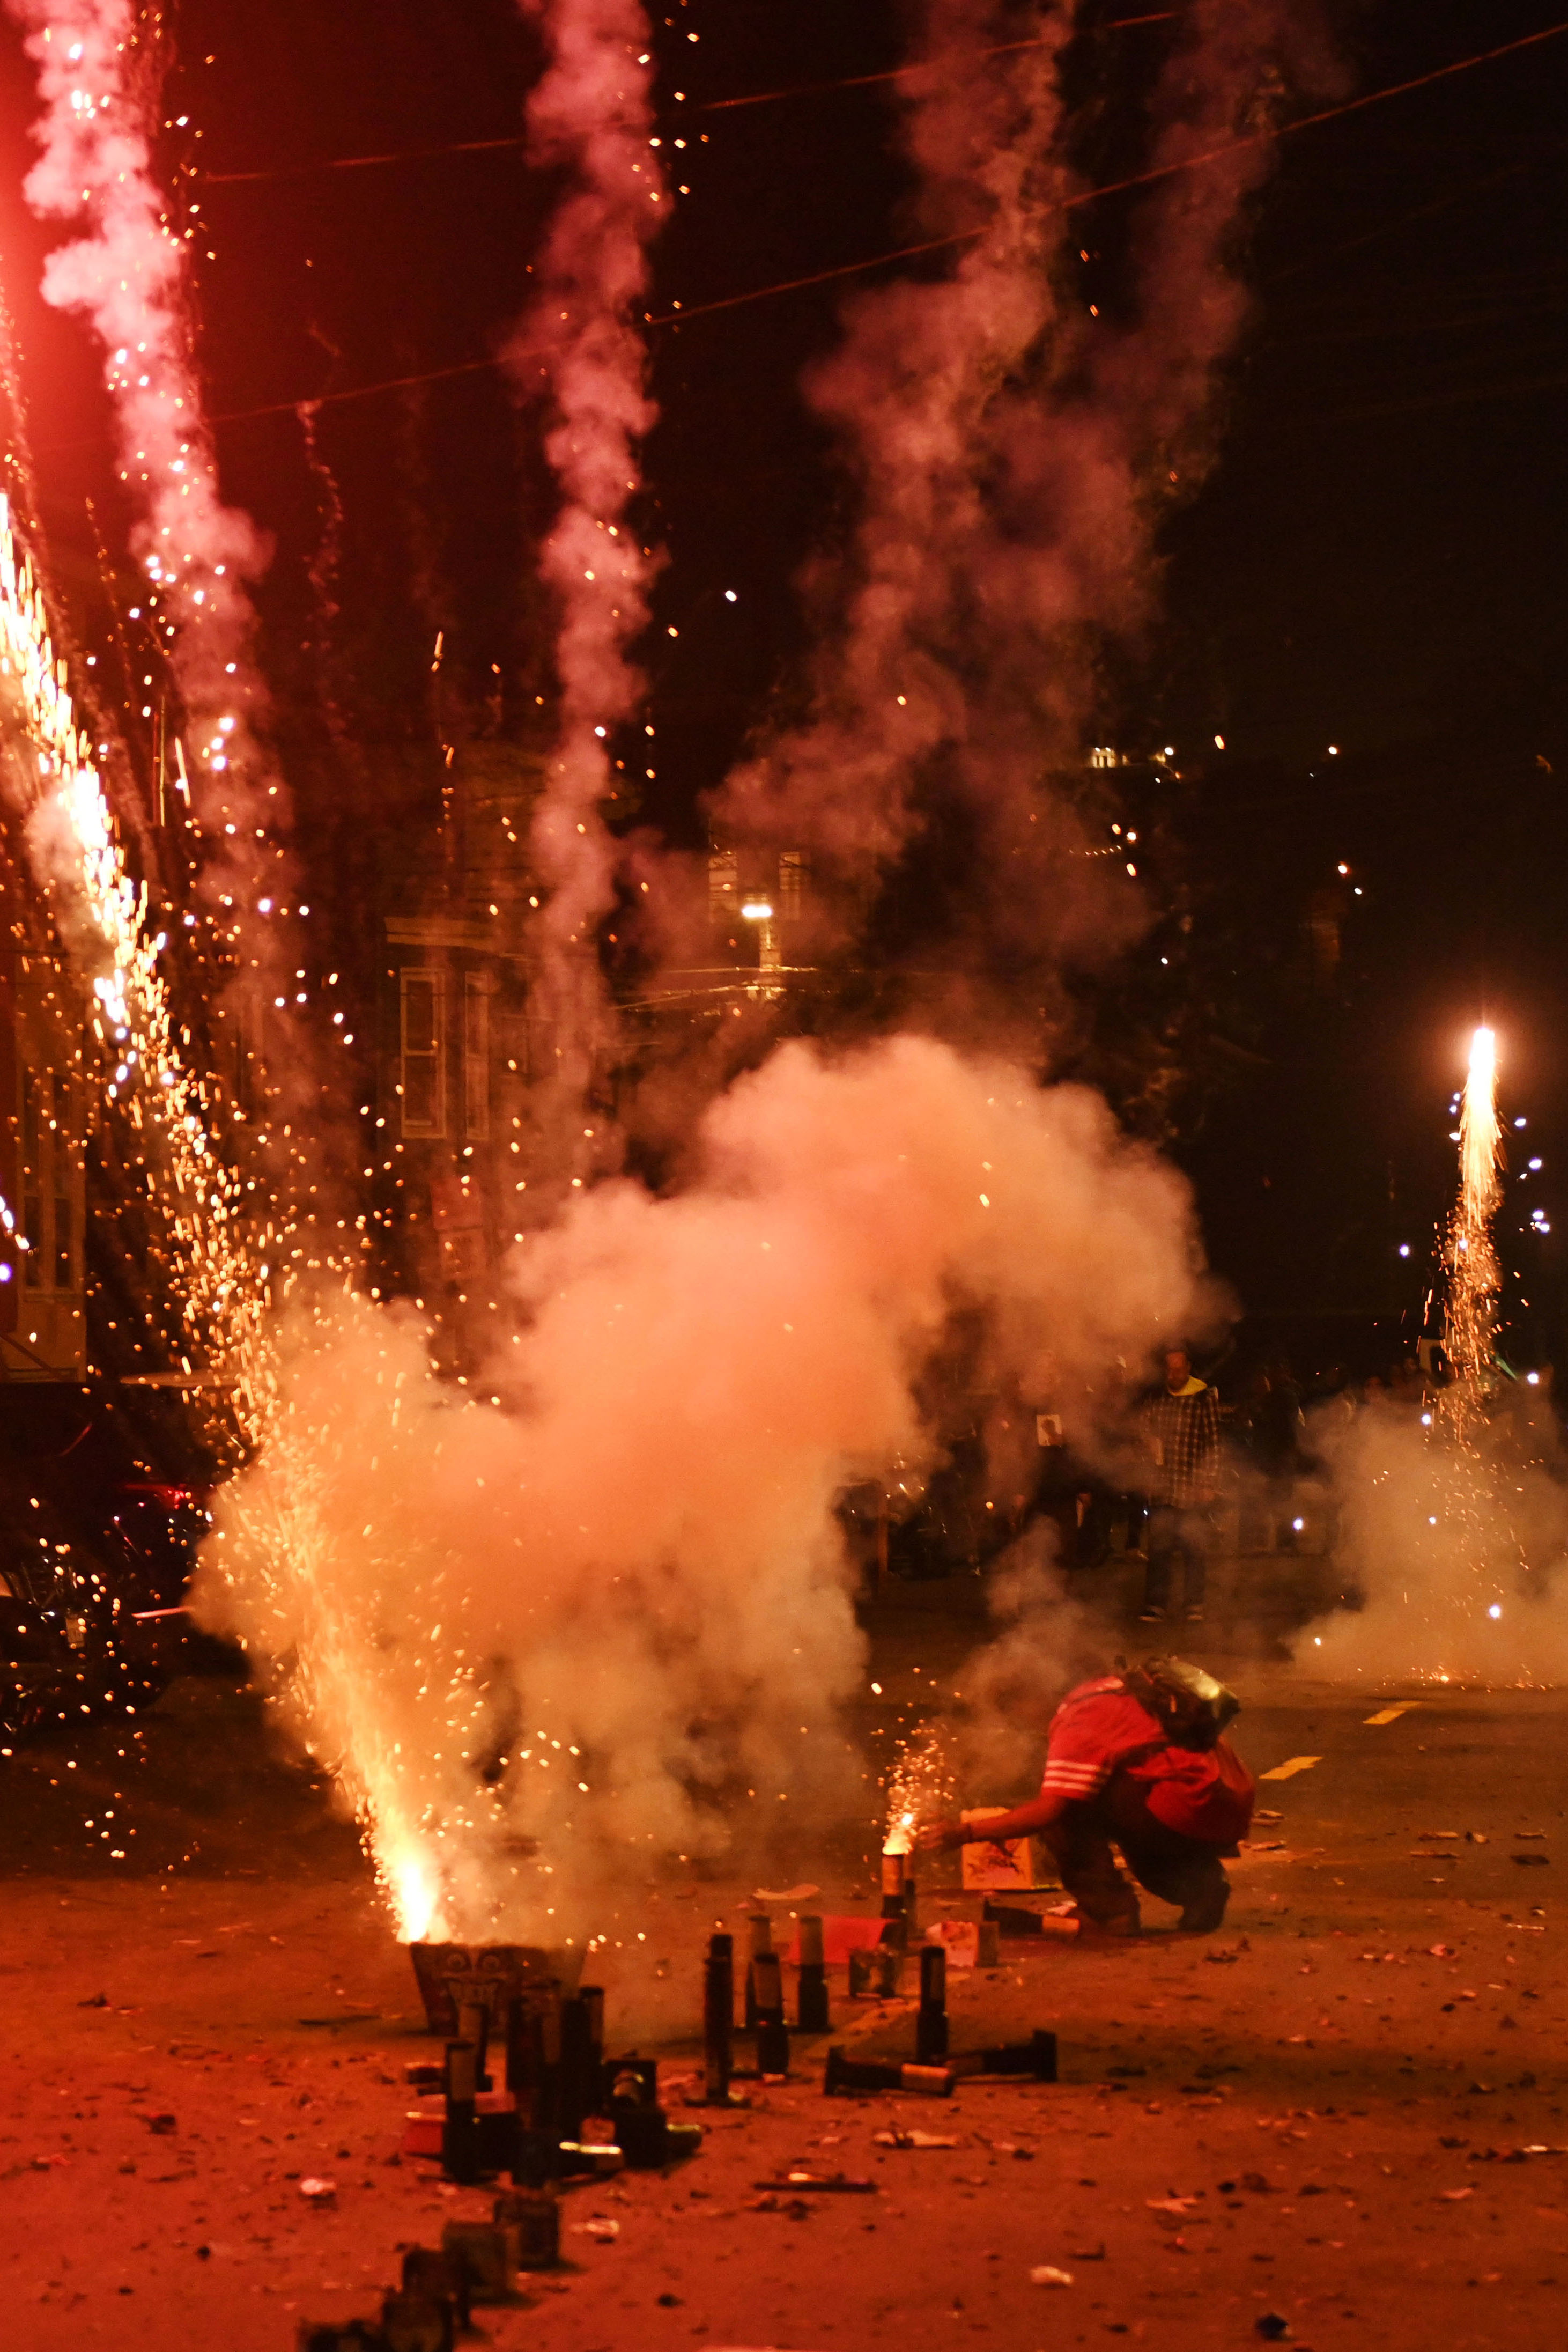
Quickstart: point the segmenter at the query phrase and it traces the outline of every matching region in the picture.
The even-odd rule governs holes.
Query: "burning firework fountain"
[[[1496,1352],[1500,1271],[1492,1226],[1500,1200],[1501,1129],[1497,1107],[1498,1049],[1494,1031],[1482,1024],[1473,1034],[1459,1125],[1459,1184],[1444,1249],[1448,1286],[1445,1334],[1451,1381],[1418,1412],[1396,1402],[1371,1405],[1326,1440],[1339,1496],[1342,1554],[1364,1588],[1365,1608],[1311,1626],[1297,1654],[1304,1664],[1352,1677],[1412,1677],[1437,1682],[1535,1682],[1563,1671],[1562,1638],[1548,1606],[1548,1580],[1562,1562],[1568,1527],[1562,1488],[1549,1473],[1528,1426],[1513,1411]]]
[[[1500,1267],[1490,1229],[1500,1194],[1500,1130],[1496,1104],[1496,1038],[1490,1027],[1479,1026],[1473,1036],[1459,1127],[1459,1192],[1449,1230],[1449,1295],[1447,1323],[1447,1349],[1455,1381],[1445,1401],[1448,1416],[1458,1429],[1477,1411],[1494,1364]]]

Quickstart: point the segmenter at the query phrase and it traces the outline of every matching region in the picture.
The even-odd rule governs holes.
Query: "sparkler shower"
[[[1458,1187],[1446,1252],[1448,1288],[1445,1341],[1453,1378],[1418,1415],[1406,1404],[1370,1403],[1348,1427],[1324,1423],[1323,1443],[1339,1500],[1343,1555],[1367,1596],[1361,1612],[1321,1620],[1297,1643],[1297,1659],[1337,1677],[1417,1676],[1441,1683],[1548,1681],[1568,1668],[1568,1639],[1552,1601],[1568,1553],[1568,1504],[1538,1431],[1511,1406],[1496,1364],[1496,1315],[1500,1274],[1491,1226],[1500,1197],[1497,1037],[1483,1024],[1472,1037],[1458,1133]]]
[[[1443,1401],[1448,1413],[1473,1414],[1494,1365],[1500,1270],[1491,1225],[1500,1197],[1500,1130],[1496,1100],[1496,1037],[1491,1028],[1482,1025],[1474,1032],[1460,1115],[1459,1192],[1449,1233],[1449,1297],[1445,1345],[1456,1382]]]

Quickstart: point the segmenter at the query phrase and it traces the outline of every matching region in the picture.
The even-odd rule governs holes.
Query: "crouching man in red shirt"
[[[1113,1842],[1139,1885],[1181,1910],[1180,1929],[1212,1934],[1222,1923],[1231,1889],[1221,1862],[1249,1828],[1256,1791],[1252,1777],[1222,1733],[1239,1704],[1215,1678],[1178,1659],[1155,1658],[1141,1666],[1081,1685],[1064,1697],[1050,1727],[1040,1796],[984,1823],[942,1822],[925,1829],[919,1842],[929,1850],[1035,1834],[1042,1837],[1085,1924],[1116,1936],[1136,1935],[1141,1924],[1136,1890],[1117,1866]]]

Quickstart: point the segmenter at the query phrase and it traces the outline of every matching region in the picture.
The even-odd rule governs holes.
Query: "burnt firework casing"
[[[402,2268],[402,2286],[404,2293],[436,2301],[447,2301],[453,2307],[457,2326],[465,2330],[469,2321],[469,2300],[466,2274],[462,2265],[444,2250],[417,2246],[405,2250]]]
[[[603,2062],[601,2109],[612,2122],[617,2141],[630,2168],[656,2168],[680,2154],[690,2153],[690,2144],[677,2139],[657,2095],[657,2062],[634,2055]]]
[[[506,2302],[512,2294],[517,2262],[517,2234],[515,2228],[483,2222],[453,2221],[446,2224],[443,2231],[443,2251],[450,2255],[465,2275],[471,2302],[476,2304]]]
[[[956,2078],[953,2069],[945,2065],[927,2065],[850,2059],[841,2045],[832,2045],[828,2052],[823,2087],[825,2094],[904,2091],[937,2096],[950,2096]]]
[[[595,2111],[617,2116],[626,2108],[654,2108],[658,2107],[657,2060],[644,2059],[633,2053],[626,2057],[605,2059],[601,2071],[601,2106]]]
[[[704,1985],[704,2094],[710,2104],[728,2104],[733,2059],[732,2046],[734,2005],[733,1937],[725,1932],[710,1935]]]
[[[1058,2080],[1058,2041],[1054,2032],[1036,2028],[1028,2043],[997,2045],[984,2051],[985,2073],[998,2074],[1028,2072],[1035,2080],[1053,2083]]]
[[[476,2089],[482,2091],[491,2088],[486,2068],[491,2026],[491,2012],[485,2003],[460,2000],[457,2005],[457,2041],[473,2044],[476,2052]],[[505,2014],[496,2022],[504,2031]]]
[[[749,1939],[748,1963],[745,1983],[743,2031],[756,2032],[758,2022],[758,2006],[756,1976],[758,1960],[773,1952],[770,1914],[764,1912],[748,1915],[747,1925]]]
[[[948,2020],[946,2011],[946,1956],[942,1947],[926,1945],[920,1953],[920,1999],[916,2017],[916,2059],[918,2063],[928,2064],[946,2059],[948,2047]]]
[[[560,2067],[562,2039],[562,1997],[553,1989],[547,1997],[532,1991],[517,1994],[509,2007],[507,2026],[506,2079],[526,2128],[560,2137]]]
[[[849,1990],[852,1999],[890,1999],[897,1996],[904,1955],[901,1944],[890,1942],[851,1952],[849,1967]]]
[[[756,2038],[757,2067],[759,2074],[787,2075],[789,2065],[789,2040],[786,2022],[780,1963],[778,1955],[770,1950],[754,1956],[751,1972],[755,1986],[757,2017]]]
[[[561,2041],[559,2068],[559,2128],[562,2140],[579,2140],[584,2118],[597,2111],[601,2098],[603,2061],[603,1991],[600,1987],[585,1987],[561,2004]]]
[[[553,2268],[559,2260],[560,2210],[559,2198],[553,2190],[543,2187],[516,2188],[497,2194],[492,2214],[497,2224],[516,2231],[518,2267],[524,2271]]]
[[[441,2159],[444,2177],[460,2183],[473,2183],[482,2177],[485,2168],[481,2152],[479,2121],[476,2105],[478,2087],[478,2054],[476,2043],[456,2041],[446,2045],[446,2093],[442,2134]]]
[[[1036,2029],[1028,2042],[989,2046],[977,2052],[964,2053],[950,2062],[957,2072],[966,2075],[1026,2076],[1043,2083],[1058,2081],[1058,2038],[1052,2031]]]
[[[822,1920],[819,1916],[802,1916],[799,1924],[798,2028],[802,2032],[819,2033],[831,2030],[828,1982],[824,1956],[824,1938]]]
[[[454,2308],[449,2300],[407,2291],[386,2295],[382,2302],[382,2328],[390,2352],[453,2352],[455,2326]]]

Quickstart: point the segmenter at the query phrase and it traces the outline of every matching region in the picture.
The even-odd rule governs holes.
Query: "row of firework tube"
[[[946,1953],[940,1945],[925,1945],[919,1953],[920,1988],[913,2061],[852,2060],[840,2045],[828,2049],[824,2084],[826,2093],[900,2090],[947,2096],[962,2075],[1021,2075],[1053,2083],[1057,2078],[1056,2035],[1038,2029],[1026,2042],[995,2045],[955,2058],[950,2055],[946,1988]],[[748,1921],[750,1946],[745,1988],[744,2031],[754,2036],[754,2074],[764,2079],[788,2075],[791,2057],[779,1957],[774,1949],[769,1915],[754,1914]],[[734,2064],[735,1954],[733,1935],[717,1931],[709,1937],[704,1988],[704,2104],[722,2106],[737,2103],[731,2085],[743,2073]],[[814,2034],[831,2032],[823,1920],[809,1915],[799,1919],[798,2031]],[[902,1878],[896,1896],[883,1888],[883,1948],[895,1959],[913,1914],[913,1885]]]

